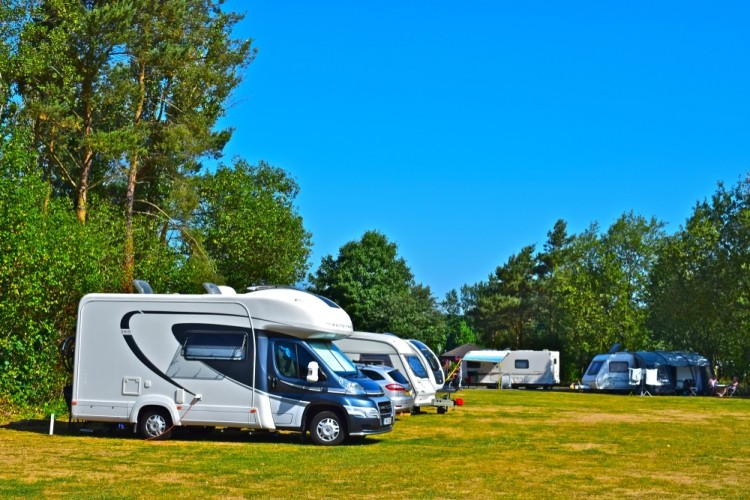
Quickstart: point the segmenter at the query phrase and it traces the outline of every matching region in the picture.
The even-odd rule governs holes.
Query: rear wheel
[[[138,422],[138,432],[144,439],[161,440],[168,439],[171,435],[171,430],[172,424],[171,419],[165,410],[161,409],[147,409],[142,412]]]
[[[310,430],[313,442],[318,445],[337,445],[342,443],[346,437],[345,426],[339,415],[331,411],[324,411],[315,415],[312,420]]]

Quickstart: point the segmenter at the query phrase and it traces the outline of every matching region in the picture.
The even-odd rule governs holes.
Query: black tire
[[[162,409],[146,409],[141,414],[137,425],[139,434],[145,439],[156,440],[166,440],[171,436],[172,426],[171,419],[166,411]]]
[[[412,409],[412,413],[414,414],[418,414],[421,413],[421,408],[418,406],[414,406]]]
[[[447,408],[445,407],[437,407],[437,413],[440,414],[445,414],[447,412]]]
[[[327,446],[339,445],[346,439],[346,430],[345,425],[341,418],[337,413],[330,411],[324,411],[315,415],[312,419],[310,427],[311,438],[315,444]]]

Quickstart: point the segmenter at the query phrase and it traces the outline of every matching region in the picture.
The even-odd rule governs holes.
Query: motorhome
[[[466,381],[469,384],[505,388],[541,388],[548,389],[560,383],[559,352],[546,350],[537,351],[531,350],[477,350],[466,353],[462,359]]]
[[[332,342],[352,334],[352,323],[347,313],[332,301],[313,294],[290,288],[260,287],[244,294],[226,290],[200,295],[134,294],[89,294],[79,302],[72,392],[70,400],[72,419],[96,422],[131,423],[144,438],[166,439],[174,426],[217,427],[308,432],[317,445],[338,445],[348,437],[384,433],[393,429],[394,413],[391,402],[374,382],[362,377],[354,365]]]
[[[333,341],[349,358],[358,363],[369,364],[382,364],[394,367],[403,373],[412,385],[414,402],[412,412],[419,412],[421,406],[432,406],[436,399],[436,388],[430,377],[432,373],[428,369],[428,364],[422,355],[411,343],[392,334],[361,332],[354,332],[353,334]]]
[[[670,351],[617,351],[617,347],[613,346],[609,353],[595,355],[581,380],[581,388],[585,390],[608,392],[636,392],[652,394],[700,394],[706,392],[708,380],[712,372],[709,361],[699,354],[694,353]]]

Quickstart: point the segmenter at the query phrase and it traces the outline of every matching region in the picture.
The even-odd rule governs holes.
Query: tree
[[[676,349],[695,350],[705,355],[727,375],[735,374],[745,377],[750,356],[748,329],[750,323],[750,216],[750,177],[729,189],[720,183],[712,199],[696,204],[692,215],[676,234],[669,238],[661,250],[651,276],[649,323],[658,339]]]
[[[659,244],[663,237],[663,224],[655,219],[647,220],[630,212],[623,215],[614,222],[600,240],[597,276],[602,299],[601,306],[608,317],[609,337],[614,341],[620,342],[632,350],[652,348],[651,335],[645,322],[647,311],[646,299],[648,288],[649,273],[656,259]]]
[[[461,299],[460,301],[458,293],[455,289],[446,293],[445,299],[440,304],[444,317],[446,332],[446,343],[442,350],[447,351],[468,343],[477,343],[477,335],[469,326],[465,318]]]
[[[476,285],[475,289],[476,303],[469,313],[473,320],[472,325],[479,331],[485,345],[497,348],[523,349],[528,347],[528,336],[533,333],[535,326],[534,312],[536,297],[536,273],[537,263],[534,256],[534,245],[524,247],[517,255],[512,255],[504,265],[496,268],[494,274],[490,275],[487,282]]]
[[[229,285],[241,289],[252,284],[272,283],[292,285],[304,279],[308,266],[308,260],[311,249],[311,234],[304,229],[302,218],[298,214],[294,205],[300,187],[282,170],[261,161],[257,166],[251,166],[243,160],[238,159],[232,168],[220,165],[214,173],[207,172],[197,181],[201,202],[193,221],[196,233],[201,235],[204,247],[215,263],[218,272]]]
[[[389,332],[405,337],[422,340],[438,351],[445,342],[445,332],[441,316],[429,288],[415,283],[412,273],[403,258],[398,257],[397,246],[389,241],[381,232],[367,231],[359,241],[348,242],[340,248],[338,257],[325,256],[316,272],[309,276],[310,290],[327,297],[336,302],[350,314],[356,329],[378,333]]]
[[[166,228],[173,220],[162,205],[179,179],[199,171],[201,158],[218,158],[232,131],[214,129],[224,112],[226,100],[239,81],[239,70],[251,62],[254,55],[250,40],[238,41],[231,39],[231,29],[241,16],[220,10],[221,1],[185,0],[178,2],[153,2],[145,0],[111,1],[46,0],[35,4],[14,3],[4,11],[10,21],[5,33],[11,36],[7,52],[12,60],[11,86],[23,104],[24,115],[34,130],[34,147],[40,151],[39,164],[51,187],[74,198],[79,221],[86,222],[90,191],[96,186],[99,195],[122,205],[127,218],[124,230],[123,288],[129,290],[135,267],[133,233],[136,212],[159,217]]]

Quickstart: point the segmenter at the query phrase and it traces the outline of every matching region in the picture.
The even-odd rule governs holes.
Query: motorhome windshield
[[[341,376],[349,376],[357,374],[357,369],[349,358],[331,342],[317,341],[308,341],[308,344],[326,365],[332,369],[337,374]]]
[[[421,360],[415,355],[407,355],[406,358],[409,366],[417,377],[422,378],[428,378],[428,374],[426,369]]]

